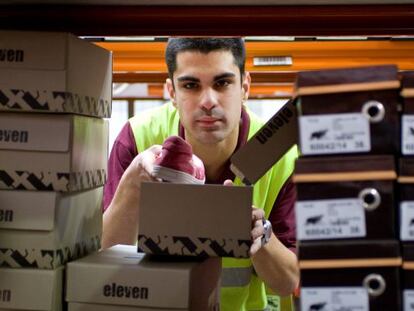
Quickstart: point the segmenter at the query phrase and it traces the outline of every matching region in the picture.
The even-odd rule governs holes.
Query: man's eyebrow
[[[200,82],[200,80],[199,79],[192,76],[183,76],[179,77],[176,79],[180,82],[187,81],[196,82]]]
[[[216,81],[226,78],[234,78],[237,76],[233,73],[231,72],[228,72],[221,74],[214,77],[214,81]]]

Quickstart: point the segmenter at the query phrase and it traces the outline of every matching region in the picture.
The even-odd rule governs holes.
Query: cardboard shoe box
[[[0,310],[27,310],[50,311],[59,311],[64,309],[62,307],[63,299],[62,293],[63,289],[63,276],[64,270],[61,266],[60,268],[53,270],[21,269],[0,268]]]
[[[384,65],[382,66],[375,66],[354,68],[299,72],[296,83],[297,106],[299,118],[299,137],[301,153],[306,156],[358,153],[385,154],[399,154],[399,116],[398,112],[399,100],[399,89],[398,68],[393,65]]]
[[[18,111],[56,113],[72,113],[109,118],[111,114],[112,76],[112,53],[86,41],[67,33],[10,31],[0,31],[0,111]]]
[[[96,310],[103,311],[177,311],[183,309],[171,308],[162,308],[140,307],[127,306],[115,305],[108,305],[100,304],[86,303],[82,303],[68,302],[68,311],[98,311]],[[210,309],[216,311],[220,309]]]
[[[108,122],[102,119],[66,114],[68,115],[17,113],[0,113],[0,189],[15,189],[61,191],[75,191],[87,189],[103,185],[106,179],[106,174],[108,146]]]
[[[0,222],[0,266],[17,268],[26,267],[44,269],[53,269],[67,262],[90,253],[99,249],[102,229],[102,214],[101,210],[102,198],[102,187],[86,191],[69,194],[61,194],[53,192],[7,191],[0,191],[0,204],[3,215],[9,215],[5,220]]]
[[[403,311],[410,311],[414,310],[414,243],[404,243],[402,246],[403,260],[403,264],[401,272],[401,276],[403,288],[402,294],[403,304]]]
[[[136,246],[118,245],[69,263],[67,267],[67,283],[66,300],[72,310],[82,310],[79,305],[75,307],[72,303],[103,305],[102,310],[118,310],[117,306],[133,307],[139,310],[149,308],[159,309],[192,310],[217,310],[219,299],[221,264],[221,258],[208,258],[204,260],[200,260],[193,257],[168,257],[158,258],[136,252]],[[100,306],[94,310],[101,310]]]
[[[322,158],[301,158],[296,161],[294,180],[297,188],[297,201],[295,207],[298,240],[357,239],[391,239],[396,238],[394,184],[396,178],[393,156],[373,156],[328,157]]]
[[[401,154],[404,156],[410,156],[414,155],[414,71],[405,71],[401,72],[402,80],[402,86],[401,95],[403,99],[403,110],[401,118]]]
[[[329,241],[317,242],[309,242],[299,245],[299,264],[301,271],[301,285],[300,298],[301,310],[400,310],[401,305],[399,272],[401,261],[398,240],[378,240],[376,241],[344,241],[340,244]]]
[[[164,255],[196,256],[203,257],[211,256],[245,258],[249,257],[249,251],[251,244],[251,234],[252,187],[244,186],[200,185],[164,183],[143,183],[141,189],[139,219],[139,228],[138,245],[140,252]]]
[[[414,158],[410,158],[401,158],[399,161],[399,174],[398,179],[399,201],[399,236],[401,241],[414,241]]]

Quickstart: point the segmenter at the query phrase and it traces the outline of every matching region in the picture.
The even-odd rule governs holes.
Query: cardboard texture
[[[99,310],[100,311],[133,311],[170,311],[185,310],[192,311],[189,309],[166,308],[159,308],[135,307],[115,305],[94,304],[90,303],[74,303],[70,302],[69,304],[68,302],[68,311],[95,311]]]
[[[374,241],[344,241],[340,243],[323,241],[319,242],[312,242],[300,243],[299,248],[299,262],[301,270],[301,289],[303,294],[305,289],[312,288],[321,288],[330,289],[350,287],[366,289],[368,293],[369,310],[399,310],[401,303],[399,270],[401,263],[400,248],[397,240],[378,240]],[[318,301],[321,303],[326,301]]]
[[[56,113],[72,113],[109,118],[111,114],[112,80],[112,56],[111,52],[76,37],[68,33],[7,31],[0,31],[0,111],[18,111]]]
[[[102,201],[102,187],[91,190],[65,195],[48,193],[50,197],[43,204],[47,205],[39,208],[38,213],[32,213],[37,210],[36,203],[41,204],[38,199],[44,197],[42,192],[38,198],[37,193],[23,194],[17,191],[16,194],[8,193],[9,198],[17,198],[19,205],[10,210],[16,210],[16,221],[22,225],[29,222],[30,217],[32,223],[45,224],[43,229],[35,225],[27,226],[32,230],[6,229],[0,229],[0,266],[17,268],[26,267],[44,269],[53,269],[69,261],[83,256],[99,249],[102,229],[102,215],[101,211]]]
[[[246,184],[254,184],[293,146],[297,143],[297,113],[293,101],[288,101],[250,140],[231,157],[231,170]]]
[[[165,255],[170,255],[235,257],[245,258],[249,257],[251,221],[252,195],[252,187],[236,186],[232,187],[219,185],[198,185],[163,183],[143,183],[141,189],[140,203],[138,247],[141,252]]]
[[[51,311],[58,311],[62,310],[63,275],[64,271],[63,267],[53,270],[21,269],[0,268],[0,310],[28,310]]]
[[[0,113],[0,189],[40,190],[59,191],[78,191],[103,185],[106,179],[106,174],[108,146],[108,121],[96,118],[73,115],[68,115],[16,113]]]
[[[300,147],[303,156],[316,156],[324,154],[398,154],[400,149],[399,106],[399,89],[398,68],[392,65],[314,71],[299,72],[295,87],[299,119]]]
[[[298,239],[316,240],[333,239],[396,239],[395,213],[396,203],[394,192],[394,184],[396,177],[393,156],[352,156],[344,158],[301,158],[296,161],[295,179],[297,192],[296,215],[298,230]]]
[[[184,257],[166,257],[159,259],[137,252],[134,246],[117,245],[108,249],[69,263],[67,267],[67,282],[66,301],[73,303],[103,304],[108,305],[104,310],[115,310],[115,305],[145,308],[152,308],[186,310],[217,310],[219,303],[219,294],[221,267],[221,260],[217,258],[209,258],[201,261],[194,258]],[[75,308],[74,304],[70,308]]]

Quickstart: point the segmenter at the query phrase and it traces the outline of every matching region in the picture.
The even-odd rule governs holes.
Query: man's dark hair
[[[245,46],[242,38],[169,38],[167,46],[165,56],[169,76],[172,81],[173,75],[177,68],[177,54],[186,51],[197,51],[206,54],[210,52],[222,50],[231,52],[234,58],[234,62],[239,68],[241,76],[244,74],[245,68]]]

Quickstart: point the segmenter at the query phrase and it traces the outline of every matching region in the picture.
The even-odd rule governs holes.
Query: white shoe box
[[[117,310],[116,305],[128,307],[135,307],[145,308],[153,308],[183,310],[216,310],[219,304],[219,295],[221,268],[221,258],[209,258],[203,261],[190,259],[186,257],[164,257],[156,259],[142,253],[137,253],[135,246],[118,245],[105,250],[69,263],[67,267],[67,282],[66,301],[70,303],[81,303],[110,305],[103,309],[98,308],[94,310]],[[72,309],[76,307],[72,305]]]
[[[58,311],[62,310],[62,303],[63,279],[64,269],[63,267],[53,270],[23,269],[18,269],[0,268],[0,310],[26,310],[49,311]]]
[[[67,194],[52,192],[20,191],[0,191],[0,209],[7,211],[8,215],[12,215],[11,221],[0,221],[0,266],[16,268],[28,268],[53,269],[67,262],[88,254],[99,249],[102,230],[102,198],[103,186],[87,191]]]
[[[112,56],[111,52],[67,33],[16,31],[0,31],[0,111],[24,111],[54,113],[63,112],[102,117],[110,117],[111,113],[112,79]]]
[[[0,113],[0,189],[16,189],[60,191],[76,191],[100,186],[104,184],[106,177],[108,146],[108,122],[102,119],[68,114]]]

